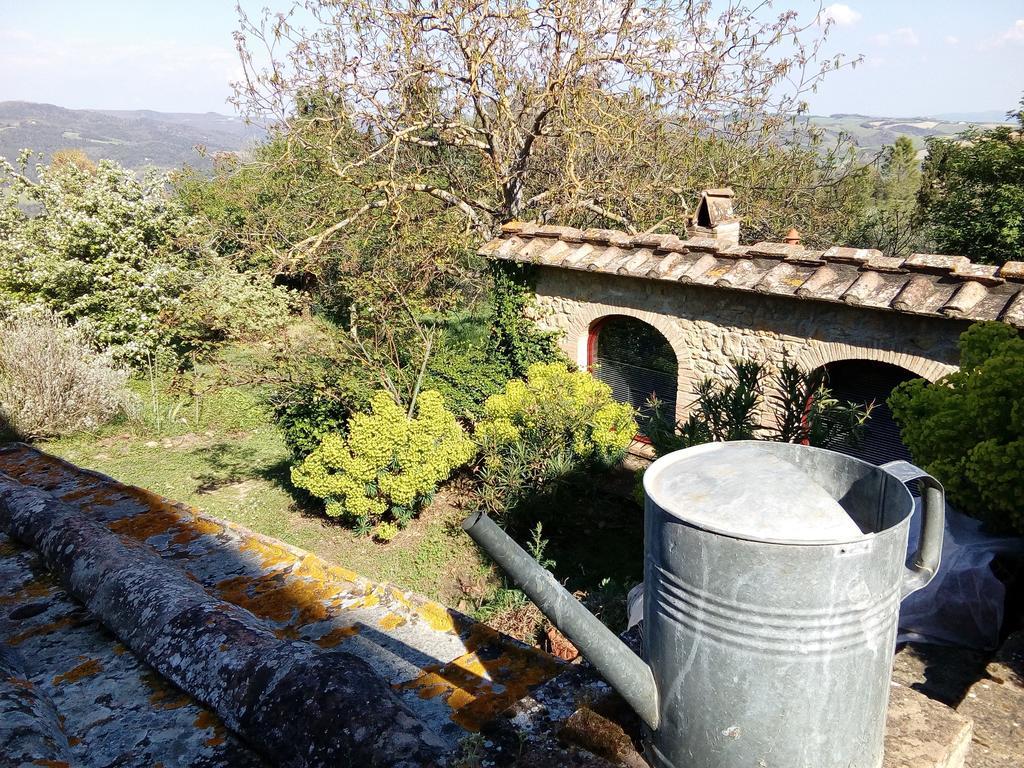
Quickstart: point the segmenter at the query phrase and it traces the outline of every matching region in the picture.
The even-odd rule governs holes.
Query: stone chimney
[[[739,245],[740,223],[733,210],[734,191],[730,188],[706,189],[702,194],[695,213],[688,222],[687,233],[689,237],[704,237],[719,240],[728,245]]]

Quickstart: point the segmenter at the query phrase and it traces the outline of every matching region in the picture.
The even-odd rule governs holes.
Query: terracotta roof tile
[[[964,283],[956,290],[948,301],[943,306],[940,311],[944,314],[955,317],[962,317],[966,315],[988,295],[988,291],[981,283],[974,281],[969,281]]]
[[[1022,289],[1008,302],[1003,313],[999,319],[1018,327],[1024,327],[1024,289]]]
[[[500,237],[481,246],[479,253],[490,258],[543,264],[554,268],[575,269],[765,293],[818,301],[839,302],[867,308],[970,320],[1000,320],[1024,328],[1024,261],[1008,262],[999,268],[971,263],[966,257],[935,254],[914,254],[905,259],[885,256],[876,250],[835,246],[825,251],[808,250],[799,245],[765,242],[746,247],[710,237],[679,237],[672,234],[646,234],[633,236],[617,230],[538,226],[515,222],[504,226]]]

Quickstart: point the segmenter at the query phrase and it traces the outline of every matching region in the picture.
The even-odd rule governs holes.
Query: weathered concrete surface
[[[23,659],[11,646],[0,643],[0,757],[13,764],[47,764],[53,766],[69,766],[71,759],[71,749],[61,725],[54,705],[47,695],[29,679]]]
[[[891,686],[887,722],[883,768],[962,768],[971,743],[972,726],[970,721],[945,705],[896,683]]]
[[[957,708],[957,712],[974,720],[974,734],[973,743],[967,762],[968,768],[1021,768],[1024,764],[1024,688],[1012,681],[1000,682],[993,679],[982,679],[974,685]]]
[[[999,683],[1008,683],[1018,688],[1024,689],[1024,629],[1020,629],[1008,637],[986,669],[987,675]]]
[[[305,768],[341,765],[415,767],[439,764],[444,743],[403,708],[385,683],[364,661],[344,651],[324,651],[304,642],[280,640],[248,611],[217,599],[142,544],[125,541],[102,525],[44,491],[0,476],[0,523],[10,535],[35,548],[76,598],[138,656],[193,697],[210,706],[229,727],[275,764]]]
[[[46,490],[128,540],[144,542],[216,597],[247,609],[282,638],[307,641],[322,648],[347,650],[364,659],[391,684],[395,693],[408,708],[454,749],[458,742],[566,667],[560,661],[538,650],[527,647],[463,615],[391,585],[373,583],[348,570],[226,522],[202,516],[188,507],[77,467],[23,445],[0,449],[0,470],[27,484]]]
[[[262,768],[266,764],[226,729],[217,716],[169,683],[129,652],[54,579],[38,554],[0,533],[0,648],[11,647],[23,657],[27,682],[52,704],[71,753],[66,763],[77,768],[98,768],[108,766],[164,766],[168,768]],[[0,734],[28,724],[0,716]],[[35,710],[35,729],[49,731],[47,712]],[[51,759],[60,766],[61,758],[42,750],[30,761]],[[17,754],[0,747],[0,755]]]

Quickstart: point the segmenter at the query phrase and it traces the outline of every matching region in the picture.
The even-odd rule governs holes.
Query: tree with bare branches
[[[840,57],[824,57],[822,46],[828,27],[820,18],[800,19],[794,11],[773,12],[768,1],[732,2],[718,13],[707,0],[299,0],[288,11],[251,17],[241,9],[236,41],[245,76],[235,85],[235,102],[248,116],[275,123],[282,140],[273,165],[286,168],[314,154],[329,178],[350,192],[350,204],[329,222],[317,217],[287,251],[293,264],[357,230],[376,213],[409,220],[426,211],[458,216],[466,231],[483,238],[513,219],[599,224],[636,232],[681,224],[697,179],[732,184],[749,179],[750,158],[774,152],[792,140],[806,95],[829,72],[847,63]]]

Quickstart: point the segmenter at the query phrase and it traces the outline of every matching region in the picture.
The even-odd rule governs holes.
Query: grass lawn
[[[441,490],[432,505],[387,545],[379,544],[322,515],[320,503],[296,493],[289,480],[291,457],[282,435],[253,397],[232,387],[203,398],[198,421],[191,403],[175,402],[163,387],[154,400],[147,382],[134,383],[143,405],[140,417],[93,434],[83,434],[40,443],[38,447],[81,466],[105,473],[120,481],[145,488],[307,550],[377,581],[386,581],[423,593],[448,605],[472,612],[478,601],[468,597],[461,585],[472,583],[487,587],[474,592],[490,591],[490,585],[496,583],[492,570],[457,524],[462,515],[457,482]]]
[[[376,581],[388,581],[465,611],[524,639],[530,639],[540,617],[519,592],[509,590],[495,568],[458,525],[467,511],[467,480],[456,478],[441,488],[432,503],[388,544],[381,544],[324,515],[322,503],[293,488],[290,481],[291,455],[282,434],[250,385],[243,385],[245,358],[259,352],[253,348],[235,347],[223,351],[213,363],[202,367],[193,379],[166,376],[132,382],[139,403],[135,416],[97,431],[41,442],[39,447],[76,464],[191,505],[208,514],[227,519],[316,554]],[[545,556],[557,578],[571,590],[588,596],[588,604],[615,628],[624,628],[625,591],[642,578],[642,510],[619,493],[587,476],[552,496],[539,497],[529,516],[544,523]],[[626,490],[632,486],[632,472],[619,469]],[[516,536],[525,544],[529,533],[521,530]]]

